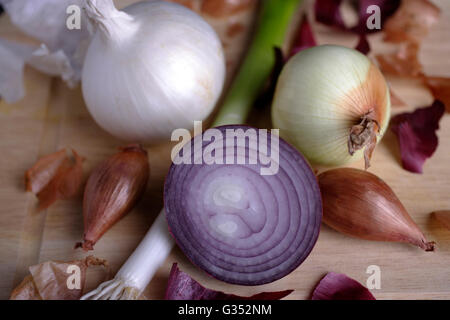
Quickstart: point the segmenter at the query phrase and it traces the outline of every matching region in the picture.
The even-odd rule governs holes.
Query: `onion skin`
[[[31,168],[26,171],[25,175],[25,179],[26,191],[30,191],[37,195],[53,178],[66,157],[67,157],[65,148],[59,151],[43,157],[38,160]]]
[[[10,300],[79,300],[85,287],[88,269],[94,266],[103,266],[107,277],[109,273],[108,261],[90,255],[83,259],[63,262],[57,261],[48,261],[35,265],[29,267],[30,274],[24,278],[22,282],[11,292]],[[80,281],[79,279],[80,288],[69,288],[67,274],[69,266],[77,266],[80,271]]]
[[[312,295],[311,300],[376,300],[369,290],[355,280],[343,274],[333,272],[329,272],[326,276],[321,279],[314,290]]]
[[[443,211],[437,211],[432,213],[435,218],[436,219],[444,226],[449,230],[450,230],[450,210],[445,210]]]
[[[278,80],[272,107],[272,120],[275,128],[279,128],[281,136],[301,151],[309,161],[315,164],[334,166],[343,165],[358,160],[365,156],[367,169],[374,147],[380,140],[387,128],[390,115],[390,97],[387,83],[378,68],[365,56],[356,50],[334,45],[322,45],[303,50],[290,59],[284,67]]]
[[[66,157],[52,179],[37,195],[39,200],[38,211],[46,209],[56,201],[59,199],[68,199],[75,196],[82,185],[83,171],[82,163],[85,159],[77,154],[75,150],[72,149],[73,157],[73,161]]]
[[[136,144],[132,144],[122,148],[120,152],[107,159],[94,169],[89,178],[85,189],[83,203],[84,229],[84,239],[83,243],[77,243],[76,247],[81,247],[85,250],[93,250],[94,245],[108,229],[124,216],[131,211],[142,195],[145,190],[149,176],[149,168],[147,152],[141,146]]]
[[[368,172],[352,168],[340,168],[327,171],[319,175],[319,183],[321,190],[323,202],[323,220],[327,225],[344,234],[368,240],[401,242],[413,244],[427,251],[433,251],[435,243],[427,241],[421,231],[409,215],[400,201],[389,186],[375,175]]]
[[[203,287],[200,283],[195,280],[188,274],[179,269],[177,263],[173,263],[169,276],[168,282],[165,295],[165,300],[280,300],[294,291],[295,290],[288,290],[273,292],[263,292],[245,297],[213,290]]]

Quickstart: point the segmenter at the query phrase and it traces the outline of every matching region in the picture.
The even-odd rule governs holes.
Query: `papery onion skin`
[[[53,178],[57,174],[58,169],[66,158],[67,157],[65,148],[54,153],[45,156],[39,159],[31,168],[26,171],[25,176],[25,180],[26,190],[38,194]]]
[[[324,45],[303,50],[290,59],[284,68],[278,81],[272,108],[272,119],[274,127],[280,129],[280,135],[299,149],[308,160],[315,164],[336,166],[343,165],[361,158],[368,146],[360,148],[351,155],[348,144],[350,133],[368,114],[375,125],[375,132],[378,143],[386,130],[389,121],[390,111],[390,100],[388,86],[383,76],[376,66],[365,56],[356,50],[334,45]]]
[[[441,211],[436,211],[431,214],[444,226],[449,230],[450,230],[450,210],[445,210]]]
[[[260,175],[260,165],[256,164],[172,164],[165,183],[164,192],[165,209],[170,231],[181,249],[192,262],[212,276],[225,282],[244,285],[258,285],[271,282],[284,277],[298,267],[310,253],[318,237],[322,212],[321,200],[316,178],[309,165],[298,151],[281,139],[279,139],[279,171],[274,175]],[[223,133],[228,129],[250,129],[246,126],[231,125],[213,128]],[[224,193],[232,200],[223,203],[221,198],[216,202],[216,195],[222,197]],[[198,135],[190,143],[192,148],[202,136]],[[204,148],[212,142],[199,142]],[[223,140],[218,139],[213,142],[221,145]]]
[[[373,174],[362,170],[351,168],[340,168],[327,171],[318,175],[323,201],[323,220],[327,225],[344,234],[368,240],[401,242],[413,244],[427,251],[433,251],[436,243],[427,241],[424,235],[409,215],[400,201],[389,186],[382,180]]]
[[[341,274],[333,272],[329,272],[325,277],[323,277],[314,290],[312,295],[311,300],[376,300],[369,290],[360,284],[360,283],[344,274]]]
[[[37,194],[39,201],[38,210],[43,210],[48,208],[52,204],[59,199],[68,199],[75,196],[82,185],[83,171],[82,165],[84,161],[84,157],[78,155],[76,151],[72,149],[73,157],[73,161],[66,157],[48,184]]]
[[[133,208],[140,199],[144,192],[149,178],[149,168],[147,152],[139,145],[132,144],[122,148],[120,152],[113,155],[98,165],[92,172],[88,179],[84,193],[83,206],[84,228],[84,235],[82,243],[77,243],[75,248],[82,247],[85,251],[92,250],[94,245],[109,228],[133,209]]]
[[[402,165],[404,169],[414,173],[422,173],[425,161],[433,155],[439,144],[439,139],[436,132],[439,128],[439,123],[445,112],[445,106],[441,101],[435,100],[430,106],[417,109],[410,113],[407,112],[398,114],[392,118],[390,128],[395,135],[397,136]]]
[[[56,261],[51,261],[43,262],[39,264],[30,266],[29,269],[30,275],[26,276],[23,280],[12,292],[10,296],[10,300],[79,300],[86,284],[87,269],[93,266],[101,266],[105,268],[106,276],[109,272],[108,261],[91,256],[88,256],[81,260],[77,260],[64,262]],[[77,266],[79,269],[79,288],[68,288],[68,272],[70,266]]]
[[[164,300],[278,300],[283,298],[293,292],[295,290],[288,290],[273,292],[263,292],[246,297],[222,292],[203,287],[200,283],[195,280],[188,274],[179,269],[177,263],[174,263],[170,272]]]
[[[127,141],[154,142],[169,139],[173,130],[179,128],[193,128],[193,121],[204,120],[212,111],[221,93],[225,77],[225,64],[223,50],[219,39],[214,30],[196,13],[178,4],[159,1],[151,1],[139,2],[127,7],[122,12],[110,8],[111,4],[91,0],[87,0],[94,7],[87,10],[93,14],[93,19],[100,25],[89,47],[85,60],[82,77],[83,95],[91,115],[102,128],[117,137]],[[97,7],[103,8],[105,15],[95,16]]]
[[[450,112],[450,78],[440,77],[425,77],[425,82],[428,87],[435,98],[436,99],[442,101],[445,106],[446,110],[446,112]]]

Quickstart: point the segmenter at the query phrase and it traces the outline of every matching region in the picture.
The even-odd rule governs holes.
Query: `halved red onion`
[[[217,279],[231,283],[246,285],[258,285],[271,282],[284,277],[299,266],[310,253],[318,237],[322,215],[322,207],[320,191],[316,178],[309,165],[301,154],[278,136],[269,133],[265,136],[251,135],[259,130],[246,126],[232,125],[209,129],[186,144],[174,160],[166,180],[164,190],[165,209],[170,231],[181,249],[193,263]],[[226,147],[226,133],[237,130],[248,134],[245,143],[232,147]],[[207,152],[213,149],[223,153],[221,157],[224,164],[206,164],[202,159],[202,150]],[[261,169],[268,166],[266,161],[269,157],[279,168],[273,175],[261,175]],[[194,164],[180,163],[184,151],[187,153]],[[234,164],[225,164],[226,159],[234,149]],[[267,141],[267,150],[263,145]]]

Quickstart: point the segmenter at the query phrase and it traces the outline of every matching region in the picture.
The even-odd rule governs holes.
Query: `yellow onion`
[[[284,67],[278,80],[272,108],[273,125],[280,130],[280,135],[295,146],[313,163],[325,165],[342,165],[360,159],[364,154],[367,168],[373,150],[386,130],[389,121],[390,109],[389,89],[383,76],[379,70],[367,57],[355,50],[335,45],[323,45],[301,51],[290,59]]]

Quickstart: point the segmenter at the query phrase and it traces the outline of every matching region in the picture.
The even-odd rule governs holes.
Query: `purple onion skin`
[[[279,137],[279,171],[274,175],[268,176],[260,175],[261,163],[248,164],[248,153],[246,153],[246,164],[172,164],[165,182],[164,191],[164,200],[166,216],[170,231],[178,245],[191,262],[215,278],[230,283],[244,285],[260,285],[280,279],[296,269],[307,257],[317,241],[322,217],[322,203],[318,181],[305,158],[294,148]],[[203,150],[210,144],[215,142],[201,140],[208,130],[189,141],[191,147],[194,151],[194,139]],[[215,127],[224,135],[227,129],[256,129],[248,126],[236,125]],[[267,136],[269,144],[266,149],[271,150],[271,135],[268,131]],[[250,141],[246,140],[246,152]]]

